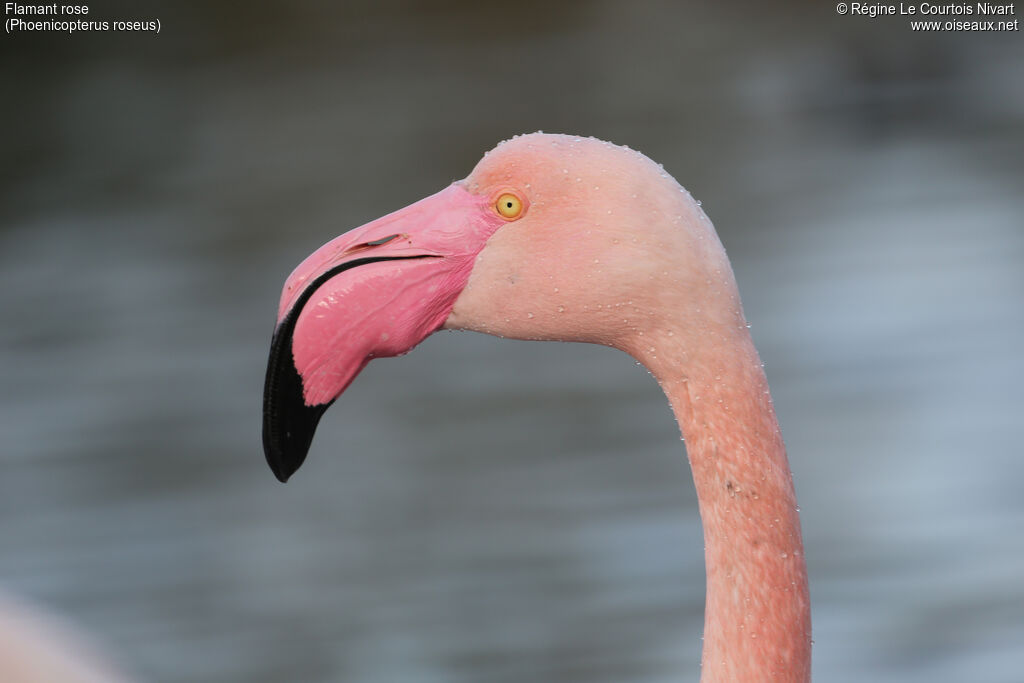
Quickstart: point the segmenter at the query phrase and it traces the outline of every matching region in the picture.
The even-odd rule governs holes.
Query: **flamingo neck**
[[[690,330],[666,330],[646,335],[644,343],[629,350],[656,376],[670,402],[685,441],[697,492],[704,533],[707,585],[701,682],[769,680],[792,683],[810,681],[810,615],[808,586],[796,497],[785,449],[760,360],[740,311],[726,323],[693,325]]]

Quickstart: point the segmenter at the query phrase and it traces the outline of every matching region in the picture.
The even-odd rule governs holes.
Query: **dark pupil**
[[[510,201],[506,203],[506,207],[508,208],[512,208],[513,205]]]

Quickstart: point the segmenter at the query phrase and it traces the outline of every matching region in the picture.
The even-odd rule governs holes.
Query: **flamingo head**
[[[678,298],[680,292],[707,290],[700,285],[728,265],[711,224],[686,192],[656,164],[637,152],[591,138],[538,134],[509,139],[487,154],[466,179],[403,209],[339,236],[311,254],[287,279],[280,302],[265,384],[263,438],[267,460],[278,479],[285,481],[304,461],[320,416],[372,358],[404,354],[440,327],[473,330],[511,338],[592,342],[618,347],[639,357],[638,348],[673,316],[684,316],[701,302]]]

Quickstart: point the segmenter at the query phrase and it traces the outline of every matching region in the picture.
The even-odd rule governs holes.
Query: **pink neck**
[[[630,350],[656,377],[668,397],[684,437],[698,495],[706,549],[707,586],[701,682],[773,680],[786,683],[810,681],[810,617],[808,585],[796,499],[789,466],[761,363],[739,311],[739,324],[701,328],[699,341],[692,330],[648,334],[643,344]],[[695,356],[694,349],[705,349]]]

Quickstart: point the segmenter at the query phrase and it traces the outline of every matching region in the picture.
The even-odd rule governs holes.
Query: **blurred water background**
[[[902,18],[837,17],[831,4],[650,2],[321,2],[90,4],[94,18],[161,18],[161,35],[5,35],[1,38],[0,283],[0,586],[72,618],[140,679],[152,681],[521,681],[654,682],[697,680],[704,591],[701,532],[693,486],[672,416],[654,381],[623,354],[599,347],[515,342],[468,334],[437,334],[408,357],[374,363],[325,417],[307,463],[286,487],[277,483],[264,463],[259,436],[262,381],[280,286],[293,265],[328,238],[446,186],[502,138],[538,129],[598,136],[647,152],[703,201],[731,256],[780,415],[801,502],[813,602],[815,675],[819,681],[1012,683],[1024,668],[1024,47],[1018,33],[912,33]]]

